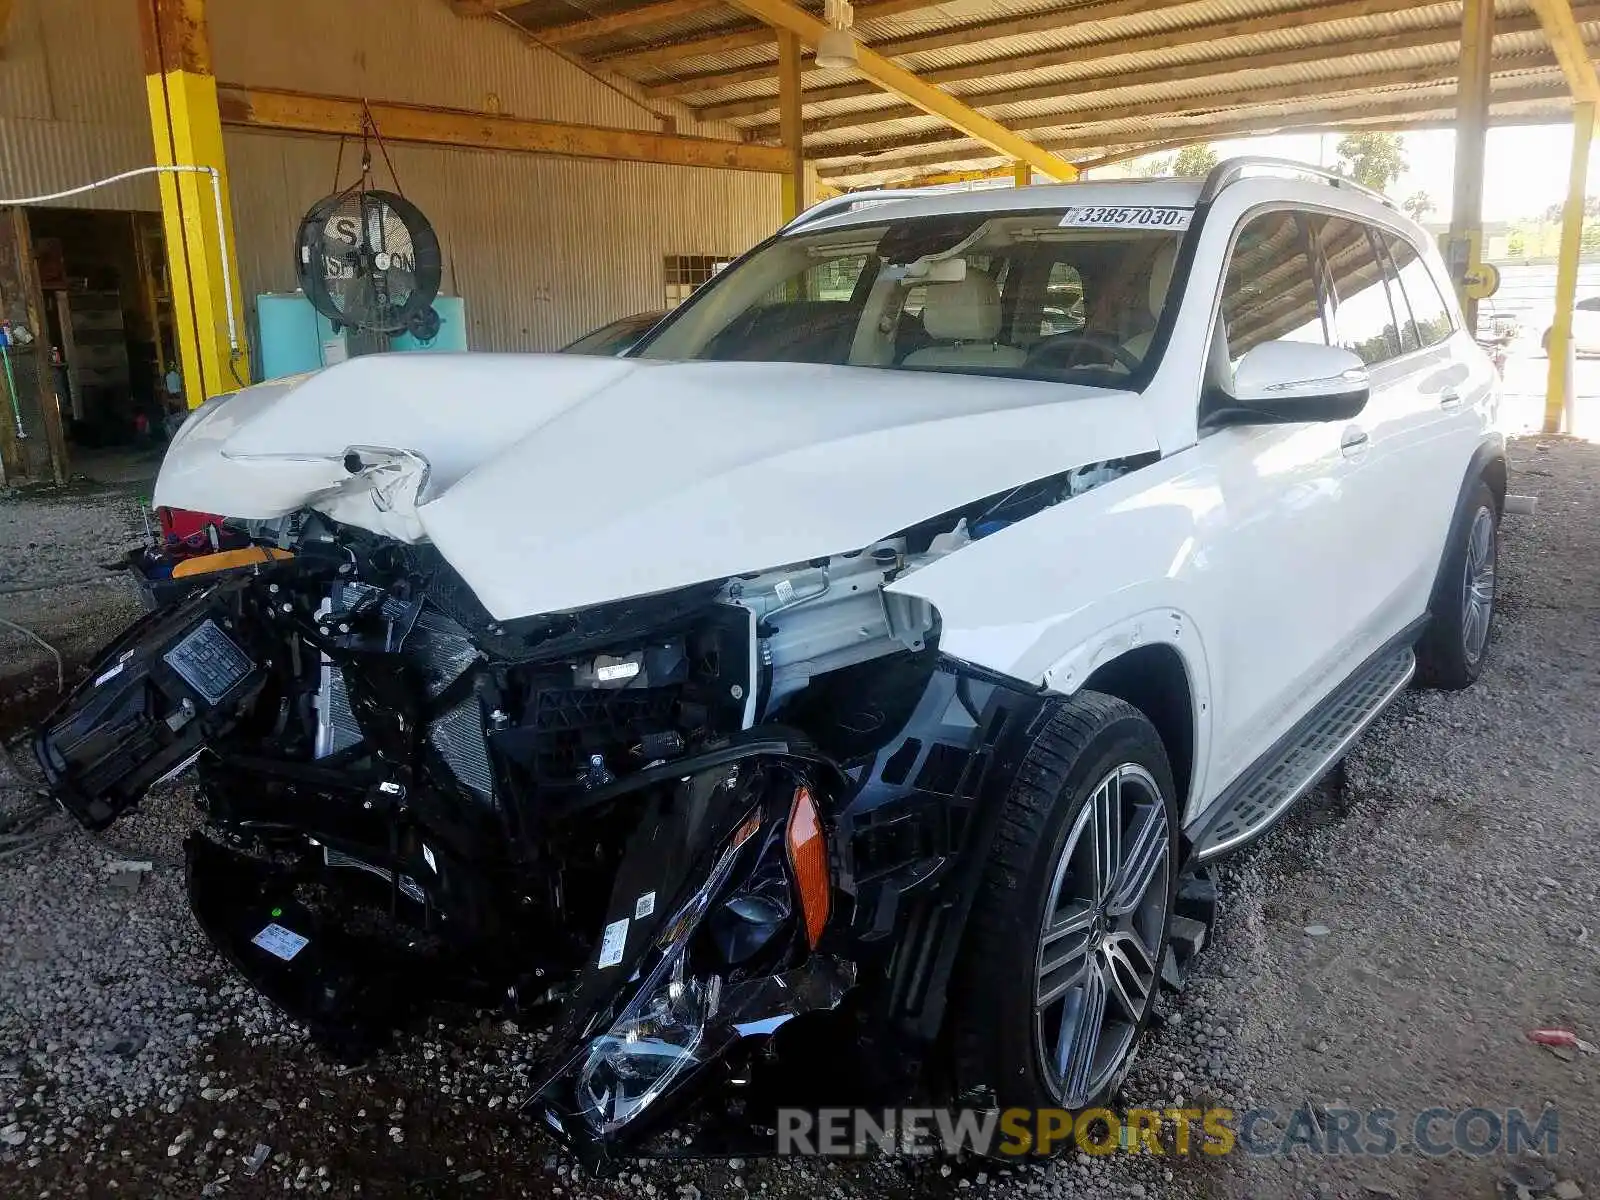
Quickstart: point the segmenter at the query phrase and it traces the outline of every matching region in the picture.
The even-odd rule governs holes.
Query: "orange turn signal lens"
[[[829,916],[831,905],[831,884],[828,870],[826,844],[819,816],[810,789],[803,785],[796,788],[786,835],[788,859],[799,894],[808,942],[813,949],[817,946]]]

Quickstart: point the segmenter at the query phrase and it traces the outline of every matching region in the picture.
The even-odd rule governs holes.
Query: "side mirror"
[[[1343,420],[1353,418],[1363,410],[1370,396],[1370,380],[1366,366],[1358,356],[1345,348],[1275,339],[1248,350],[1235,367],[1232,394],[1222,399],[1213,424],[1283,423]]]

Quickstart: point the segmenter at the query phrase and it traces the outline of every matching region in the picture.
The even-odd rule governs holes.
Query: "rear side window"
[[[1402,355],[1420,349],[1416,327],[1404,295],[1387,233],[1375,229],[1370,231],[1376,245],[1384,270],[1391,310],[1394,316]]]
[[[1334,320],[1338,344],[1358,355],[1366,365],[1375,365],[1401,354],[1399,325],[1390,302],[1384,267],[1371,231],[1364,223],[1332,215],[1314,218],[1320,252],[1326,266],[1334,295]]]
[[[1437,344],[1450,336],[1453,326],[1448,308],[1435,279],[1417,250],[1404,238],[1394,234],[1386,234],[1390,256],[1397,270],[1403,301],[1397,300],[1397,308],[1402,304],[1409,308],[1409,324],[1418,346],[1424,348]],[[1403,340],[1407,340],[1403,329]]]
[[[1228,265],[1220,302],[1230,361],[1237,362],[1247,351],[1267,341],[1280,340],[1326,344],[1326,329],[1308,238],[1300,215],[1291,211],[1273,211],[1252,218],[1240,229]]]

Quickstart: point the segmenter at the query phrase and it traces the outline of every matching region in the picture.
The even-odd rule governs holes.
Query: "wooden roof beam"
[[[1600,104],[1600,81],[1578,26],[1579,18],[1569,0],[1529,0],[1543,28],[1550,46],[1560,64],[1573,96],[1579,103]]]
[[[1186,26],[1138,36],[1104,35],[1083,44],[1023,55],[1004,56],[923,72],[922,77],[935,84],[998,74],[1215,42],[1221,39],[1304,28],[1326,23],[1406,11],[1417,8],[1416,0],[1336,0],[1244,18]],[[1057,9],[1041,14],[973,23],[938,32],[871,43],[876,52],[891,57],[982,42],[1033,32],[1060,30],[1073,10]],[[682,80],[646,85],[646,93],[653,96],[678,96],[719,89],[733,84],[774,75],[776,67],[768,65],[763,73],[752,67],[735,72],[711,72]],[[1135,4],[1132,11],[1149,12],[1149,4]]]
[[[1454,91],[1362,105],[1358,103],[1310,108],[1297,112],[1261,114],[1174,126],[1169,132],[1199,141],[1279,131],[1298,131],[1306,128],[1439,113],[1453,114],[1456,100]],[[889,171],[988,159],[994,156],[975,146],[953,145],[942,150],[884,159],[871,159],[818,168],[819,177],[833,179],[872,175]],[[1094,149],[1117,145],[1120,139],[1139,137],[1139,131],[1087,131],[1041,140],[1040,144],[1051,150]],[[1493,105],[1558,102],[1571,99],[1565,85],[1537,85],[1494,92]],[[819,148],[809,156],[813,162],[829,162],[832,156],[829,148]]]
[[[1192,96],[1029,115],[1007,122],[1006,128],[1016,131],[1064,126],[1078,126],[1152,117],[1177,117],[1185,114],[1243,108],[1272,103],[1285,103],[1334,95],[1361,94],[1390,87],[1453,83],[1459,72],[1459,63],[1442,66],[1407,68],[1328,81],[1324,93],[1309,92],[1306,83],[1297,82]],[[941,129],[888,138],[811,147],[809,157],[831,157],[843,154],[870,154],[934,143],[947,138]]]
[[[437,107],[374,101],[368,106],[379,134],[386,140],[468,149],[550,154],[562,156],[781,173],[788,169],[788,155],[783,149],[724,140],[619,128],[580,125]],[[224,126],[335,136],[360,136],[363,131],[363,100],[354,98],[218,84],[218,105]]]
[[[963,100],[978,108],[1051,99],[1097,84],[1102,91],[1234,75],[1242,71],[1268,70],[1396,51],[1450,47],[1460,42],[1460,23],[1381,36],[1357,42],[1326,43],[1253,54],[1185,61],[1137,71],[1102,70],[1049,84],[964,94]],[[805,123],[807,134],[915,116],[916,111],[903,105],[832,114]],[[774,102],[763,98],[738,104],[711,105],[695,109],[701,120],[717,120],[771,110]],[[1503,18],[1497,23],[1497,37],[1538,31],[1538,18],[1530,14]],[[1600,22],[1600,3],[1576,9],[1575,15],[1580,22]],[[843,90],[835,88],[802,93],[803,104],[840,97],[821,97],[819,93]],[[775,126],[753,126],[749,132],[757,139],[774,136]]]
[[[972,138],[1055,179],[1068,181],[1077,175],[1070,164],[1015,133],[863,46],[857,49],[856,69],[874,82]],[[814,48],[829,28],[823,21],[785,0],[731,0],[736,6],[777,29],[793,34]]]
[[[445,0],[457,15],[464,17],[476,17],[489,16],[522,2],[524,0]]]
[[[639,68],[654,67],[684,59],[726,53],[733,50],[766,45],[776,47],[776,34],[769,25],[737,25],[726,30],[663,44],[620,49],[595,56],[593,61],[603,63],[612,68]],[[886,17],[936,6],[946,0],[863,0],[854,6],[857,20]],[[767,71],[776,77],[776,62]],[[739,8],[735,3],[728,7]]]
[[[658,0],[651,3],[603,16],[542,27],[524,26],[527,32],[539,41],[551,45],[575,43],[604,37],[674,20],[708,10],[720,7],[720,0]]]

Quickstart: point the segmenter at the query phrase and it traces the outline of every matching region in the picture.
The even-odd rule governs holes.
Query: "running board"
[[[1309,791],[1346,753],[1365,730],[1409,682],[1416,666],[1413,650],[1408,645],[1383,656],[1345,684],[1290,732],[1273,754],[1248,772],[1220,798],[1197,841],[1194,858],[1202,863],[1239,847],[1269,828],[1296,801]]]

